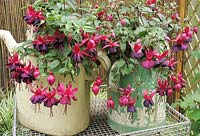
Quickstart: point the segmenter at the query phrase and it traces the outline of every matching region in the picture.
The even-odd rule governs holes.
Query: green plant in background
[[[13,114],[14,100],[13,96],[14,96],[12,91],[8,91],[5,93],[1,93],[1,96],[2,98],[0,102],[0,135],[3,136],[11,135],[12,134],[13,118]]]
[[[192,124],[191,127],[192,131],[192,135],[199,136],[200,136],[200,90],[196,90],[195,92],[192,92],[184,97],[183,98],[182,100],[178,100],[174,105],[178,104],[184,111],[185,115],[190,119]],[[199,70],[195,70],[195,75],[196,75],[193,80],[193,82],[196,82],[200,77],[200,70],[198,69]],[[200,58],[200,50],[194,51],[192,55],[199,60]]]

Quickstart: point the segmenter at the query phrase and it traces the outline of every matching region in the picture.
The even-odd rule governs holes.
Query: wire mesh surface
[[[76,136],[115,136],[119,135],[124,136],[132,136],[130,135],[139,136],[189,136],[190,134],[190,121],[185,117],[179,113],[174,109],[167,104],[166,111],[166,125],[154,128],[147,129],[133,132],[129,133],[121,134],[115,131],[108,126],[106,122],[107,118],[106,105],[106,99],[94,98],[91,102],[91,121],[90,125],[86,130]],[[16,117],[15,115],[14,122],[15,126],[13,128],[14,131],[13,136],[48,136],[45,134],[39,133],[35,131],[26,128],[21,125],[17,121]],[[16,114],[16,110],[14,113]]]

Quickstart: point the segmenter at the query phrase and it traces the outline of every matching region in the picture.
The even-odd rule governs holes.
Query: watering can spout
[[[4,30],[0,30],[0,40],[3,40],[7,47],[8,51],[12,54],[14,50],[15,49],[21,45],[23,43],[17,43],[9,31]]]

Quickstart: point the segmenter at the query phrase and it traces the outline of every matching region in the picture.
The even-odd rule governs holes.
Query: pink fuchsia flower
[[[8,63],[6,65],[11,71],[12,72],[16,70],[16,68],[23,67],[25,66],[21,63],[21,62],[19,58],[19,57],[18,53],[14,53],[13,56],[9,57],[8,59]]]
[[[23,17],[26,22],[30,25],[34,25],[34,26],[39,24],[41,21],[42,20],[46,19],[45,18],[43,15],[41,11],[35,11],[33,7],[32,6],[28,6],[28,8],[26,12],[26,15]]]
[[[119,88],[119,89],[123,94],[121,95],[124,95],[129,96],[134,90],[131,86],[131,84],[128,84],[127,88]]]
[[[93,83],[92,92],[93,92],[95,96],[99,93],[100,89],[100,87],[98,85],[94,84]]]
[[[45,98],[45,95],[44,95],[47,89],[47,88],[42,89],[44,88],[40,87],[37,87],[34,91],[34,87],[33,89],[32,85],[30,85],[30,89],[33,94],[34,94],[30,99],[31,103],[34,104],[41,104]]]
[[[59,82],[57,89],[57,91],[58,95],[59,95],[61,96],[59,100],[59,103],[65,105],[65,115],[67,112],[67,105],[71,105],[71,100],[77,101],[77,97],[74,95],[78,92],[78,88],[74,88],[73,90],[72,85],[70,82],[66,87],[66,88],[65,90],[64,84],[60,84]]]
[[[106,20],[112,22],[113,20],[113,15],[111,14],[106,16]]]
[[[56,80],[54,75],[52,71],[50,71],[49,74],[48,78],[47,76],[47,82],[50,83],[48,84],[52,86],[55,82]]]
[[[143,94],[144,100],[143,105],[148,108],[149,108],[149,107],[154,105],[153,99],[151,99],[155,96],[156,92],[153,92],[149,95],[147,91],[148,90],[144,90]]]
[[[114,109],[115,104],[111,96],[110,97],[107,102],[107,108],[110,109]]]
[[[73,60],[77,63],[81,63],[82,61],[84,56],[89,56],[86,52],[82,51],[79,44],[76,43],[72,50],[72,54]]]
[[[122,95],[121,97],[120,95],[119,102],[120,106],[128,106],[129,102],[129,97],[131,96]]]
[[[175,91],[179,91],[183,88],[185,87],[185,83],[186,83],[184,79],[183,78],[181,72],[180,74],[179,72],[177,77],[173,75],[170,76],[170,78],[174,83],[174,89]]]
[[[157,0],[147,0],[147,5],[151,6],[152,5],[157,3]]]
[[[103,47],[103,49],[108,48],[108,49],[110,53],[114,53],[118,51],[117,50],[116,48],[120,46],[118,43],[119,42],[115,42],[109,41],[109,43]]]
[[[137,110],[135,106],[136,100],[131,97],[129,97],[128,107],[127,108],[127,112],[129,112],[133,113],[137,112]]]
[[[148,49],[150,50],[145,51],[145,54],[146,60],[142,61],[141,63],[142,67],[146,69],[150,69],[154,67],[155,65],[154,57],[156,52],[153,52],[155,51]]]
[[[144,53],[142,51],[142,44],[140,39],[139,38],[133,46],[131,44],[131,46],[133,50],[132,54],[131,52],[131,57],[137,59],[142,59],[140,58],[144,57]]]

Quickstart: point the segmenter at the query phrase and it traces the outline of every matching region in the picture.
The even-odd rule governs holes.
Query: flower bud
[[[111,96],[110,97],[107,102],[107,108],[109,109],[111,109],[109,108],[114,109],[114,106],[115,104]]]
[[[126,20],[124,19],[123,18],[120,22],[122,26],[125,26],[126,24]]]
[[[175,85],[175,89],[176,91],[180,91],[181,89],[182,88],[180,83],[178,83]]]
[[[35,79],[40,75],[40,72],[38,68],[36,68],[33,74]]]
[[[93,92],[95,96],[99,93],[100,89],[98,85],[94,84],[92,88],[92,92]]]
[[[47,79],[48,83],[52,86],[55,82],[55,80],[56,80],[54,75],[52,71],[51,72],[50,70],[49,75]]]
[[[196,25],[193,30],[196,34],[198,31],[198,27]]]
[[[94,84],[99,86],[102,85],[103,82],[100,76],[98,76],[97,79],[96,79]]]

